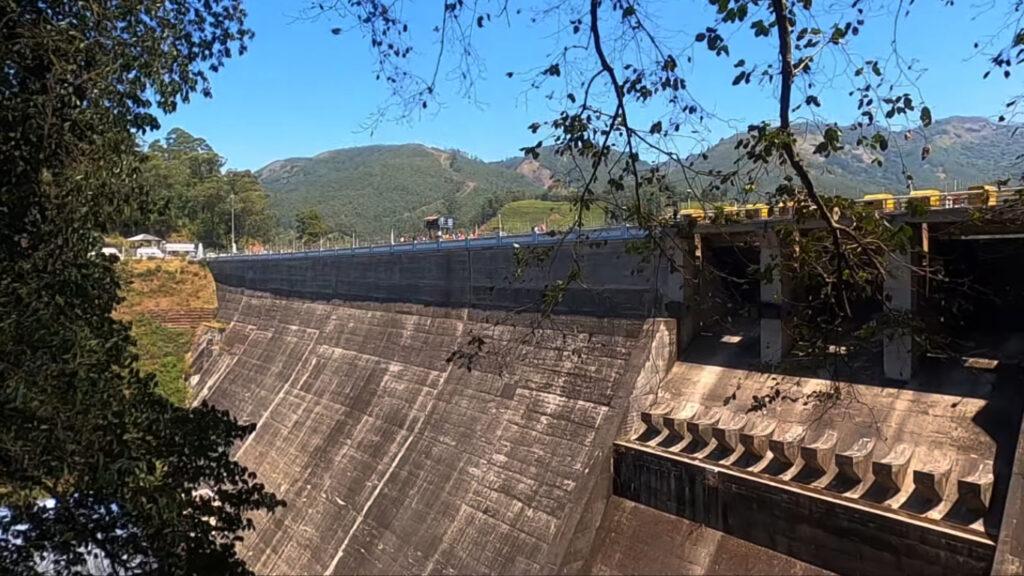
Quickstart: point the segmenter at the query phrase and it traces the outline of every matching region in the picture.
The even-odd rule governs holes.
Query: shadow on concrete
[[[869,487],[860,497],[860,498],[873,503],[880,504],[889,500],[899,493],[899,489],[893,485],[879,481],[878,479],[874,479]]]
[[[814,467],[805,464],[795,476],[793,476],[792,481],[800,484],[809,485],[821,479],[826,473]]]
[[[907,383],[885,378],[882,372],[881,350],[867,350],[836,357],[835,361],[803,361],[798,358],[791,358],[776,366],[767,366],[760,361],[759,322],[747,320],[737,324],[732,331],[702,332],[695,336],[686,350],[681,353],[680,360],[688,363],[798,378],[813,378],[893,389],[907,389],[959,397],[988,399],[992,396],[996,380],[1019,378],[1017,363],[1024,359],[1024,355],[1015,357],[1016,348],[1011,348],[1010,353],[1002,350],[987,350],[975,353],[980,357],[1000,359],[999,367],[990,371],[964,367],[962,358],[924,357],[920,359],[913,381]],[[1016,335],[1005,339],[1009,344],[1023,338]]]
[[[838,474],[827,483],[824,489],[839,494],[845,494],[851,491],[859,485],[861,481]]]
[[[984,503],[969,497],[964,496],[960,496],[949,510],[943,515],[942,519],[953,523],[967,526],[973,524],[979,520],[986,516],[986,507]]]
[[[996,452],[993,464],[993,484],[989,510],[984,519],[984,528],[987,533],[994,534],[999,531],[1016,452],[1024,405],[1024,397],[1021,392],[1024,378],[1021,368],[1017,365],[1003,369],[993,383],[992,392],[985,406],[975,414],[973,420],[976,425],[992,438],[996,445]]]
[[[900,509],[914,514],[923,515],[937,507],[942,501],[936,498],[929,492],[920,488],[915,487],[910,496],[900,505]]]
[[[760,471],[763,473],[770,476],[779,476],[787,472],[793,467],[793,463],[786,462],[778,458],[773,456],[769,463]]]

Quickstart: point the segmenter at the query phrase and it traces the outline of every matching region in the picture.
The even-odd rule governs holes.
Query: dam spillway
[[[229,409],[241,421],[257,423],[257,431],[238,448],[238,458],[290,504],[272,517],[256,519],[257,529],[241,548],[258,573],[794,573],[890,566],[899,571],[986,573],[993,564],[1019,428],[1020,403],[996,373],[958,372],[928,390],[878,385],[880,374],[849,382],[861,402],[838,417],[819,417],[804,408],[780,405],[738,421],[753,397],[766,394],[780,378],[800,389],[826,385],[821,379],[772,372],[759,365],[756,330],[730,345],[707,333],[688,341],[685,281],[658,256],[643,259],[618,241],[567,252],[556,250],[548,263],[520,272],[514,247],[438,251],[424,254],[308,255],[210,261],[218,285],[219,319],[228,327],[199,341],[192,361],[195,397]],[[833,433],[821,461],[829,478],[806,480],[721,455],[733,436],[757,431],[757,418],[774,419],[773,440],[797,425],[805,428],[794,446],[798,452]],[[838,476],[835,453],[851,453],[861,437],[874,440],[867,461],[884,460],[897,444],[914,446],[901,501],[869,502],[866,485],[843,492],[828,483]],[[905,504],[914,489],[914,473],[945,457],[952,463],[943,480],[942,504],[921,510]],[[552,317],[540,318],[529,305],[572,265],[581,266],[589,286],[569,291]],[[663,426],[665,414],[686,412],[697,436],[707,433],[707,451],[643,437],[647,430]],[[992,505],[962,522],[953,517],[958,487],[976,461]],[[889,537],[897,532],[908,535],[903,543]]]

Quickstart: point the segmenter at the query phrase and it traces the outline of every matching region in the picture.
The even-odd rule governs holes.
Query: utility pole
[[[498,235],[499,237],[503,235],[502,220],[501,215],[499,210],[498,217]]]
[[[235,235],[235,217],[234,194],[233,190],[230,196],[231,218],[231,250],[232,254],[238,253],[237,252],[236,240]]]

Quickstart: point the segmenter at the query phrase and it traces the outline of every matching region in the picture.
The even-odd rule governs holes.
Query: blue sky
[[[373,57],[365,40],[355,33],[330,34],[334,21],[297,19],[306,2],[302,0],[248,1],[249,23],[257,34],[245,56],[234,59],[213,78],[214,99],[195,98],[172,115],[161,118],[163,131],[178,126],[207,139],[232,168],[257,169],[276,159],[312,155],[338,147],[414,142],[465,150],[490,161],[518,154],[518,149],[537,140],[526,128],[533,121],[550,117],[552,106],[537,92],[525,96],[525,80],[505,78],[504,72],[545,64],[555,41],[551,36],[555,22],[531,24],[527,15],[514,17],[511,28],[497,23],[477,35],[478,49],[486,64],[485,77],[477,86],[477,103],[461,100],[448,86],[441,111],[405,122],[385,122],[372,134],[360,128],[388,95],[383,85],[373,78]],[[936,1],[918,2],[901,28],[900,47],[904,56],[918,59],[925,72],[918,84],[936,118],[957,115],[994,116],[1011,95],[1022,90],[1020,80],[980,79],[987,66],[984,57],[971,57],[974,40],[983,39],[1004,20],[1001,10],[982,11],[964,1],[949,9]],[[752,85],[733,90],[731,61],[717,60],[697,51],[695,63],[684,72],[700,103],[731,122],[709,124],[709,139],[721,138],[750,122],[773,118],[776,105],[769,88]],[[705,11],[706,0],[678,1],[650,2],[662,15],[663,32],[687,42],[708,20],[694,17],[694,10]],[[891,19],[884,24],[868,25],[853,49],[867,56],[886,51],[892,35]],[[437,23],[439,0],[406,1],[406,14],[413,29],[428,31]],[[846,123],[855,113],[845,98],[848,84],[825,89],[823,115]],[[765,54],[774,46],[745,32],[732,36],[733,54]],[[428,51],[433,47],[429,40],[418,47]]]

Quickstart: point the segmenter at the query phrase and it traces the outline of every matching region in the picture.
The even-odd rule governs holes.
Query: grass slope
[[[191,345],[192,333],[188,330],[165,327],[148,316],[142,315],[132,321],[132,332],[136,342],[136,351],[139,357],[138,367],[142,372],[155,375],[158,383],[156,390],[175,404],[183,406],[189,402],[190,396],[186,381],[188,366],[187,358]]]
[[[500,209],[502,230],[511,234],[528,232],[538,225],[545,225],[548,230],[560,230],[568,228],[571,224],[575,215],[575,210],[569,202],[548,201],[540,200],[524,200],[508,203]],[[604,213],[599,210],[592,210],[584,213],[584,227],[593,227],[602,226],[605,220]],[[493,231],[498,229],[498,218],[494,217],[481,227],[481,231]]]
[[[154,261],[126,261],[122,263],[124,300],[115,312],[115,317],[131,323],[141,371],[155,375],[159,392],[176,404],[185,405],[190,400],[187,382],[189,352],[194,334],[192,330],[163,326],[149,315],[155,311],[217,307],[214,280],[205,265],[177,260]]]

